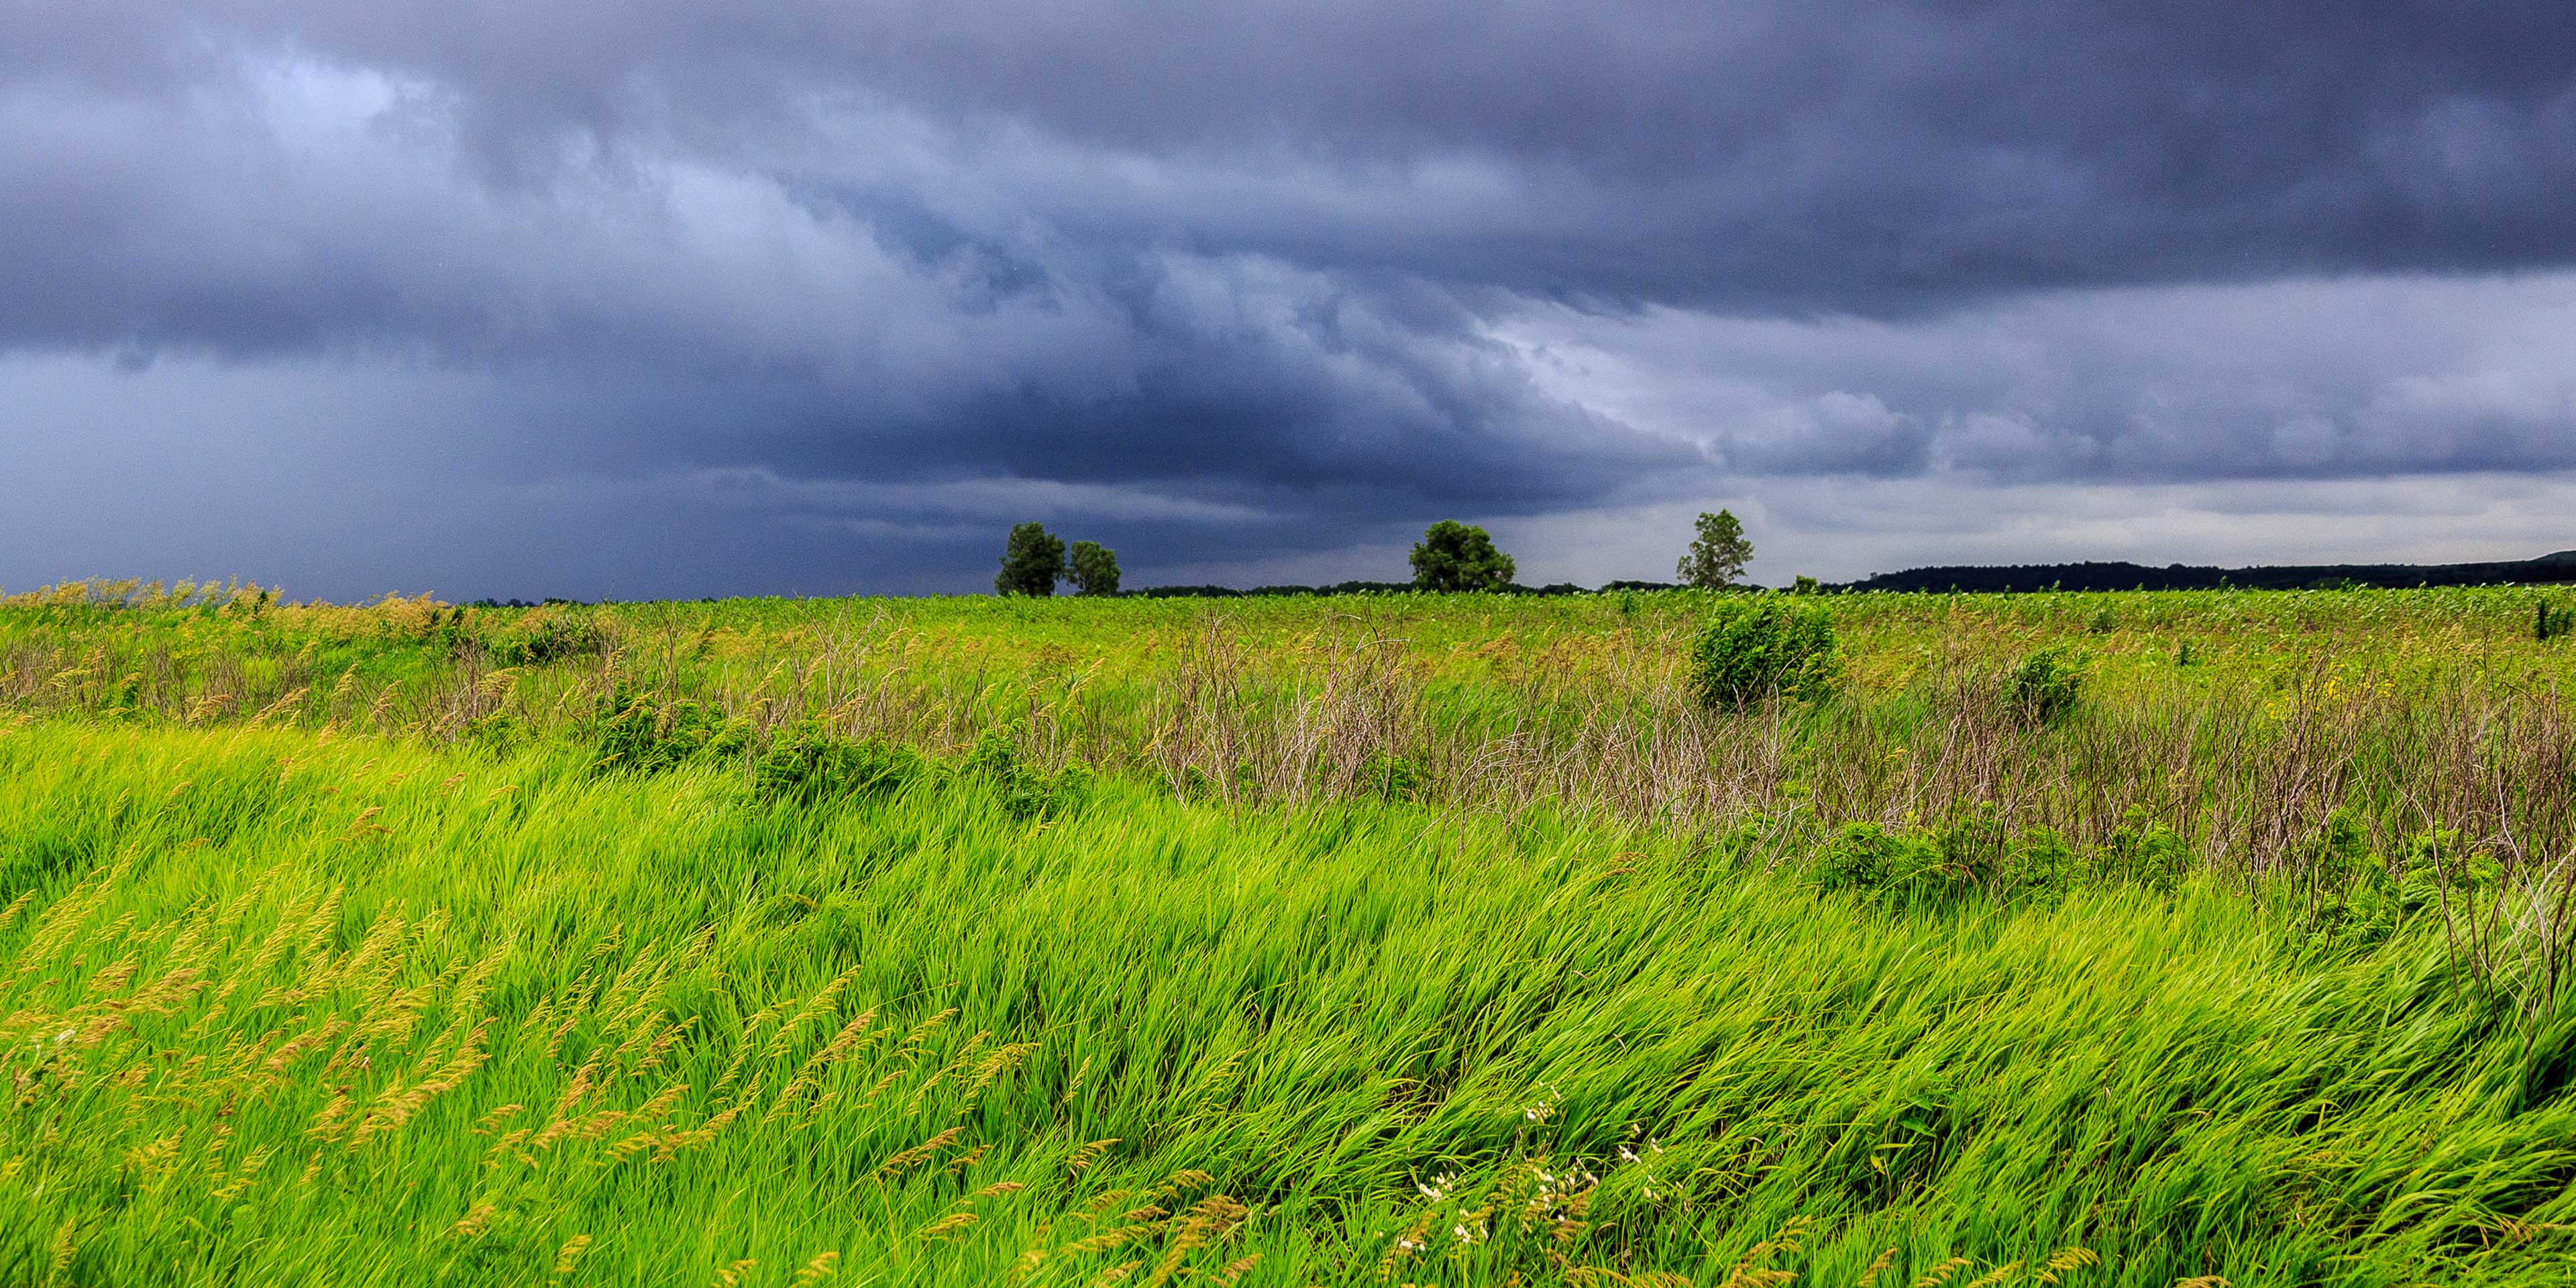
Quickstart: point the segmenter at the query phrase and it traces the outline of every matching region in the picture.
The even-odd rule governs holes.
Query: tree
[[[1001,561],[1001,571],[995,578],[996,592],[1003,595],[1052,596],[1058,577],[1065,575],[1065,546],[1062,540],[1048,533],[1040,522],[1027,522],[1015,526],[1010,532]]]
[[[1070,545],[1069,556],[1070,577],[1081,596],[1113,596],[1119,588],[1120,571],[1113,551],[1094,542],[1078,541]]]
[[[1414,585],[1419,590],[1447,592],[1499,590],[1509,583],[1516,570],[1513,559],[1496,548],[1485,529],[1445,519],[1427,529],[1423,541],[1413,546],[1409,560],[1415,572]]]
[[[1687,584],[1705,589],[1720,589],[1734,584],[1753,555],[1754,545],[1744,536],[1741,524],[1729,510],[1722,509],[1714,514],[1702,512],[1696,522],[1697,537],[1677,566],[1677,576]]]

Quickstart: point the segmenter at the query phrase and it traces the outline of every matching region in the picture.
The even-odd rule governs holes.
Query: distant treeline
[[[2429,565],[2363,564],[2229,568],[2175,564],[2160,568],[2124,562],[2095,562],[2035,565],[1930,567],[1883,574],[1831,588],[1844,591],[1977,592],[2172,590],[2236,588],[2289,590],[2329,588],[2449,586],[2576,582],[2576,549],[2528,560]]]
[[[1130,596],[1148,598],[1209,598],[1412,593],[1419,588],[1412,582],[1347,581],[1328,585],[1271,585],[1246,589],[1215,585],[1150,587],[1124,593]],[[1506,582],[1496,593],[1537,596],[1566,596],[1605,592],[1667,590],[1678,588],[1672,583],[1641,581],[1613,581],[1597,589],[1570,583],[1558,583],[1535,587]]]
[[[2227,568],[2173,564],[2161,568],[2127,562],[1929,567],[1876,575],[1859,581],[1815,587],[1824,592],[1926,592],[2011,593],[2017,592],[2236,589],[2302,590],[2307,589],[2576,583],[2576,549],[2527,560],[2427,565],[2363,564]],[[1324,585],[1283,584],[1243,588],[1215,585],[1162,586],[1119,591],[1124,598],[1231,598],[1414,593],[1414,583],[1354,580]],[[1620,579],[1595,588],[1565,582],[1532,587],[1508,582],[1497,593],[1537,597],[1678,589],[1677,583]],[[541,601],[481,599],[472,602],[475,607],[529,608],[544,605],[580,605],[583,601],[549,597]]]

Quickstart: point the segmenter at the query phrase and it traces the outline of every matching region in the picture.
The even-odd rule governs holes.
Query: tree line
[[[1070,582],[1078,595],[1102,596],[1119,593],[1119,570],[1114,552],[1091,540],[1066,543],[1035,521],[1018,524],[1009,533],[994,586],[1001,595],[1052,596],[1060,583]],[[1348,583],[1331,589],[1408,589],[1431,592],[1497,592],[1512,588],[1517,564],[1482,527],[1444,519],[1431,525],[1410,552],[1411,583]],[[1698,515],[1694,538],[1676,566],[1676,574],[1683,585],[1719,590],[1736,585],[1755,551],[1740,522],[1728,509]],[[1656,583],[1613,583],[1611,588],[1652,586]],[[1801,589],[1814,587],[1812,579],[1800,578]],[[1578,589],[1550,587],[1550,591]]]

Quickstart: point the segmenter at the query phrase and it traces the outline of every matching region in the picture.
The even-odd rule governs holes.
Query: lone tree
[[[1062,540],[1048,533],[1040,522],[1027,522],[1016,525],[1010,532],[995,583],[997,593],[1004,595],[1052,596],[1056,582],[1065,572],[1066,550]]]
[[[1485,529],[1445,519],[1428,528],[1422,541],[1413,546],[1410,558],[1416,589],[1443,592],[1490,591],[1502,589],[1516,573],[1513,559],[1497,549]]]
[[[1678,562],[1677,574],[1686,584],[1707,589],[1718,589],[1733,585],[1742,574],[1754,551],[1753,544],[1744,536],[1742,526],[1730,510],[1722,509],[1714,514],[1702,512],[1696,522],[1697,536],[1686,555]]]
[[[1070,578],[1077,588],[1077,593],[1086,596],[1114,595],[1119,588],[1120,571],[1113,551],[1092,541],[1076,541],[1069,548]]]

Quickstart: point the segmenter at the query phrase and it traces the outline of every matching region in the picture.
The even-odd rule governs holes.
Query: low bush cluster
[[[1937,907],[1970,900],[2003,901],[2062,893],[2087,865],[2058,834],[2045,828],[2009,833],[1989,810],[1943,826],[1897,830],[1871,823],[1847,823],[1817,850],[1810,869],[1811,877],[1822,889],[1861,891],[1899,907]]]
[[[1722,599],[1692,642],[1687,675],[1695,699],[1710,708],[1741,707],[1774,697],[1817,698],[1831,693],[1840,670],[1832,611],[1818,603],[1797,603],[1783,596]]]
[[[1361,789],[1388,800],[1411,801],[1420,799],[1427,785],[1427,776],[1421,767],[1409,758],[1381,751],[1370,753],[1363,761],[1358,770]]]
[[[753,731],[747,721],[728,717],[710,704],[691,699],[668,700],[619,681],[601,705],[594,738],[601,757],[597,763],[602,769],[646,773],[668,770],[687,763],[743,755],[751,745]]]
[[[934,763],[917,751],[875,739],[853,739],[834,735],[815,722],[807,721],[777,732],[766,751],[753,763],[752,784],[755,794],[766,799],[806,803],[871,796],[891,792],[926,775]]]
[[[909,785],[930,780],[972,782],[993,790],[1004,813],[1023,818],[1053,815],[1080,801],[1092,783],[1092,770],[1080,760],[1052,772],[1029,762],[1009,729],[987,730],[966,754],[952,762],[884,739],[846,737],[810,719],[771,730],[764,741],[747,720],[726,717],[712,706],[689,699],[670,700],[620,682],[602,704],[594,729],[595,767],[604,772],[652,774],[691,765],[735,763],[746,767],[749,789],[759,799],[803,806],[891,794]]]
[[[2387,855],[2372,847],[2359,821],[2346,809],[2329,814],[2304,856],[2309,897],[2304,928],[2316,947],[2369,948],[2392,938],[2411,917],[2437,914],[2447,895],[2465,909],[2489,903],[2503,874],[2492,854],[2466,844],[2454,828],[2419,830]]]
[[[604,656],[615,643],[610,630],[594,611],[548,606],[521,615],[495,630],[481,634],[477,640],[489,661],[502,667],[537,666],[583,657]]]
[[[2053,725],[2073,711],[2081,698],[2084,662],[2080,655],[2062,646],[2051,646],[2031,653],[2013,668],[2007,683],[2008,699],[2017,718],[2031,725]]]
[[[2534,631],[2535,639],[2544,643],[2576,632],[2576,606],[2555,604],[2544,598],[2536,604]]]

